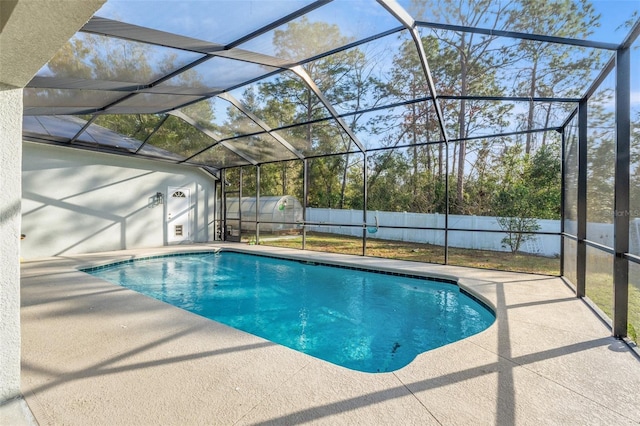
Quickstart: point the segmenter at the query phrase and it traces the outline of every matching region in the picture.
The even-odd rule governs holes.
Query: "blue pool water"
[[[347,368],[367,372],[386,372],[398,369],[408,364],[420,353],[460,340],[484,330],[493,323],[495,316],[488,308],[463,292],[456,284],[392,275],[230,252],[170,256],[129,262],[85,270],[91,274],[200,315]]]

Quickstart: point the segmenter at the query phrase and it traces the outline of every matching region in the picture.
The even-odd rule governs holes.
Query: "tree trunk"
[[[350,154],[349,153],[351,145],[351,140],[349,139],[348,147],[347,148],[347,152],[343,169],[343,173],[342,177],[341,188],[339,206],[340,210],[344,208],[345,197],[347,178],[349,163]]]
[[[535,55],[533,62],[530,87],[529,94],[530,99],[529,104],[529,108],[527,120],[527,131],[531,131],[533,129],[534,119],[534,110],[535,106],[533,100],[532,100],[535,95],[536,91],[536,85],[537,71],[538,59]],[[532,133],[527,133],[526,138],[525,154],[527,155],[530,154],[532,147]]]
[[[549,124],[550,118],[551,108],[551,104],[549,104],[547,110],[546,108],[545,121],[545,126],[543,127],[547,128]],[[547,132],[543,132],[542,137],[541,147],[544,147],[546,144],[546,140]]]
[[[344,207],[347,177],[349,164],[349,159],[350,155],[349,153],[351,148],[352,142],[351,138],[349,138],[347,148],[347,152],[344,166],[343,173],[341,188],[340,201],[340,208],[343,209]],[[350,126],[351,130],[356,128],[358,118],[354,115],[351,122]],[[360,93],[358,93],[358,102],[357,100],[356,110],[360,110]]]
[[[459,211],[463,211],[464,191],[464,179],[466,148],[466,142],[464,139],[466,136],[466,100],[463,98],[460,103],[460,107],[458,119],[459,131],[459,138],[460,140],[458,154],[458,168],[457,179],[456,198]],[[463,36],[460,48],[460,60],[461,90],[461,94],[463,97],[467,95],[468,91],[468,78],[467,61],[465,56],[466,40]]]
[[[444,165],[443,161],[444,151],[444,144],[439,142],[438,147],[438,178],[440,178],[441,179],[444,173]]]
[[[282,168],[281,178],[282,184],[282,195],[287,195],[287,168],[286,163],[283,163]]]
[[[307,121],[310,122],[313,116],[312,111],[313,106],[312,103],[312,97],[311,90],[307,88],[307,102],[306,107]],[[310,151],[312,148],[312,124],[308,124],[306,127],[306,137],[307,147]]]
[[[426,147],[425,145],[426,153],[427,170],[429,175],[433,176],[434,163],[433,154],[433,149],[430,143],[430,134],[429,130],[430,124],[430,120],[429,111],[427,110],[425,114],[425,136]]]
[[[418,158],[417,135],[417,115],[415,103],[412,106],[412,122],[411,126],[412,138],[412,144],[413,158],[412,165],[413,169],[412,178],[412,188],[411,188],[414,206],[415,206],[418,193],[417,183],[418,181]]]

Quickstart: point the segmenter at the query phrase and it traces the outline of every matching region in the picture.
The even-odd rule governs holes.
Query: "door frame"
[[[166,209],[164,219],[164,229],[165,227],[167,245],[187,243],[193,240],[191,233],[193,226],[191,194],[191,188],[187,186],[167,186]],[[168,216],[172,213],[170,210],[170,204],[174,194],[179,191],[180,191],[186,194],[187,202],[186,210],[183,212],[179,212],[181,217],[184,213],[186,216],[185,229],[183,231],[183,239],[172,239],[173,233],[174,230],[170,226],[177,218]]]

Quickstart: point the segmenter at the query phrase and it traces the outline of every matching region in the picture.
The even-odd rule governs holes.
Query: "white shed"
[[[296,197],[288,195],[282,196],[264,196],[259,198],[258,218],[261,232],[281,232],[300,229],[299,223],[303,222],[303,207]],[[242,197],[240,202],[242,225],[242,231],[252,231],[256,229],[256,197]],[[235,218],[238,217],[238,198],[229,198],[227,201],[227,216]],[[279,222],[277,223],[264,223],[266,222]]]

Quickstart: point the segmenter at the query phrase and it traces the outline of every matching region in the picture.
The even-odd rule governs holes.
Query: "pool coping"
[[[102,279],[102,277],[93,273],[136,263],[161,259],[177,259],[189,256],[208,255],[216,255],[220,253],[232,253],[252,257],[287,261],[294,264],[318,266],[335,269],[361,272],[392,277],[408,278],[414,280],[442,284],[457,290],[460,294],[465,296],[477,304],[479,310],[486,310],[492,317],[491,323],[487,327],[491,326],[495,320],[495,308],[491,306],[490,302],[483,300],[481,296],[476,294],[471,290],[461,285],[456,277],[449,277],[410,273],[406,271],[390,270],[383,268],[374,269],[353,265],[311,260],[307,258],[293,257],[286,257],[265,253],[250,253],[230,248],[221,248],[212,250],[177,252],[158,255],[145,256],[85,267],[76,267],[78,271],[90,274]],[[432,350],[438,347],[470,337],[467,336],[435,346],[427,350]],[[144,291],[136,290],[140,293],[157,299],[163,300]],[[126,288],[131,288],[130,286],[119,282],[111,281]],[[193,312],[194,311],[172,303],[175,306]],[[206,318],[216,321],[216,319],[204,314]],[[469,334],[472,335],[484,331],[484,329]],[[464,312],[460,310],[460,316],[464,316]],[[294,347],[289,346],[293,349],[300,350]],[[396,369],[384,371],[395,371]],[[384,285],[394,285],[387,283]]]
[[[640,420],[640,410],[634,396],[640,385],[640,362],[624,343],[611,337],[607,328],[560,278],[363,257],[229,243],[166,247],[82,255],[71,255],[22,263],[23,394],[39,424],[202,424],[204,419],[215,419],[214,424],[393,424],[401,418],[404,424],[637,424]],[[405,368],[389,373],[363,373],[346,369],[199,317],[103,281],[74,269],[103,263],[111,259],[133,259],[156,254],[212,250],[216,248],[252,253],[275,253],[279,256],[336,262],[351,266],[384,268],[392,272],[451,277],[496,307],[496,322],[489,329],[464,340],[421,354]],[[216,404],[193,405],[203,398]]]
[[[495,314],[496,308],[490,301],[481,295],[474,292],[470,286],[464,284],[464,279],[451,275],[442,274],[410,273],[403,269],[381,266],[377,268],[371,267],[354,266],[349,262],[334,260],[312,261],[308,260],[308,256],[297,256],[291,253],[285,254],[268,254],[260,252],[244,250],[238,247],[216,247],[211,250],[189,250],[185,251],[179,250],[171,253],[143,256],[121,260],[113,262],[101,262],[97,264],[82,265],[76,266],[77,271],[88,273],[124,264],[153,259],[201,254],[224,252],[231,252],[240,253],[276,259],[283,259],[301,262],[360,271],[419,279],[426,279],[456,285],[466,295],[470,297],[488,309]]]

